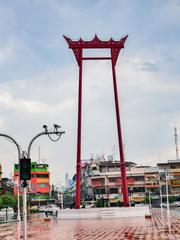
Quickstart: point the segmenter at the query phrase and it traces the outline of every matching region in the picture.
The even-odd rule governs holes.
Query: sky
[[[123,36],[129,34],[124,48],[120,53],[116,67],[117,79],[125,156],[127,161],[133,161],[141,165],[150,165],[176,158],[173,127],[175,123],[180,135],[180,105],[179,101],[180,87],[180,0],[154,0],[150,1],[138,0],[24,0],[0,0],[0,123],[0,133],[8,134],[16,140],[23,151],[27,151],[30,140],[37,134],[43,130],[42,125],[47,124],[50,130],[54,123],[61,125],[61,129],[66,132],[58,142],[52,142],[46,135],[37,139],[32,146],[31,157],[33,161],[39,161],[49,163],[51,174],[51,182],[55,184],[64,182],[66,171],[71,178],[76,170],[77,120],[78,78],[78,66],[73,54],[64,39],[63,34],[75,40],[79,39],[90,40],[97,34],[100,39],[107,40],[111,38],[118,40]],[[118,143],[112,79],[111,65],[110,61],[85,61],[83,65],[82,155],[82,159],[88,159],[102,154],[106,157],[114,153],[118,160]],[[0,160],[3,170],[3,176],[10,177],[13,170],[13,163],[17,161],[17,150],[14,144],[1,137],[0,142]],[[83,52],[86,56],[94,54],[99,55],[110,53],[106,51],[87,51]]]

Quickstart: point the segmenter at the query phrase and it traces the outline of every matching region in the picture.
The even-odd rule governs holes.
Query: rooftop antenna
[[[118,154],[117,146],[115,144],[112,149],[113,159],[114,163],[116,159],[116,155]]]
[[[38,162],[40,165],[40,153],[41,155],[40,151],[40,147],[39,145],[38,152]]]
[[[177,128],[175,124],[174,127],[174,133],[175,141],[176,155],[176,160],[179,160],[179,154],[178,143],[178,139]]]

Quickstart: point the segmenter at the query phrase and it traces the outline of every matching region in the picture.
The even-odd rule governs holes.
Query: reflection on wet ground
[[[180,218],[174,215],[172,215],[170,219],[168,219],[165,211],[163,212],[159,209],[153,209],[152,219],[146,219],[141,217],[135,218],[104,219],[80,220],[61,220],[53,219],[49,222],[45,222],[42,218],[32,220],[28,222],[28,239],[33,240],[50,240],[48,239],[57,240],[117,240],[130,239],[128,240],[143,239],[153,240],[169,239],[173,240],[176,239],[180,239]],[[0,240],[9,240],[22,239],[22,226],[18,230],[16,224],[10,225],[0,225]]]

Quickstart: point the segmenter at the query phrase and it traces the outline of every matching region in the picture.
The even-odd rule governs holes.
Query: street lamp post
[[[36,135],[30,142],[28,146],[28,151],[27,155],[25,151],[21,154],[20,146],[17,143],[13,138],[6,134],[0,134],[0,135],[9,139],[13,142],[14,142],[17,147],[18,151],[18,155],[19,167],[20,170],[20,158],[22,154],[22,157],[26,157],[30,158],[30,154],[32,145],[35,140],[39,137],[43,135],[48,135],[48,136],[51,140],[55,142],[59,140],[61,136],[61,135],[65,133],[64,131],[59,131],[60,126],[56,124],[54,124],[54,130],[52,131],[48,131],[48,129],[47,125],[43,125],[44,131]],[[27,240],[27,183],[25,180],[23,183],[23,240]],[[58,137],[55,139],[51,138],[51,135],[55,135]],[[20,173],[18,183],[20,187]],[[19,214],[19,218],[20,220],[20,216]],[[17,201],[19,202],[19,200]],[[18,204],[19,207],[19,203]],[[19,188],[18,189],[19,191]]]
[[[166,171],[166,192],[167,206],[167,216],[170,217],[170,213],[169,204],[169,195],[168,186],[168,182],[170,175],[169,177],[169,173],[170,172]]]
[[[149,208],[151,211],[151,191],[149,191]]]
[[[61,210],[63,210],[63,192],[61,190],[60,194],[61,198]]]
[[[44,130],[45,131],[41,132],[34,137],[30,142],[28,146],[28,150],[27,157],[30,158],[31,148],[34,141],[39,137],[43,135],[48,135],[48,136],[51,140],[55,142],[59,140],[61,136],[61,135],[65,133],[64,131],[59,131],[60,126],[56,124],[54,124],[54,131],[48,131],[47,125],[45,125],[43,126]],[[27,194],[26,190],[27,188],[26,185],[23,189],[23,216],[24,216],[23,220],[24,224],[23,223],[24,240],[27,240],[27,198]],[[56,139],[51,138],[51,135],[55,135],[59,137]]]
[[[160,191],[160,199],[161,211],[163,210],[162,201],[162,183],[160,181],[159,185]]]
[[[61,210],[63,210],[64,200],[63,198],[64,194],[64,188],[62,184],[60,183],[62,182],[58,182],[56,185],[56,190],[58,194],[58,199],[60,204]]]
[[[19,170],[18,180],[17,187],[17,204],[18,202],[17,210],[18,214],[17,212],[17,222],[19,223],[21,222],[20,211],[20,199],[19,195],[20,185],[20,168]],[[8,139],[13,142],[16,146],[18,151],[18,164],[20,163],[21,151],[20,145],[17,143],[15,139],[10,136],[6,134],[0,133],[0,136]]]
[[[159,187],[160,193],[160,201],[161,213],[163,209],[162,202],[162,182],[160,178],[160,171],[158,174]]]
[[[130,199],[129,204],[130,208],[133,202],[133,188],[130,188],[129,191]]]
[[[170,218],[170,214],[169,203],[169,193],[168,184],[168,180],[172,179],[171,178],[169,170],[167,169],[166,171],[162,170],[158,172],[162,174],[161,178],[165,181],[166,191],[166,198],[167,212],[167,217]],[[161,194],[162,196],[162,193]]]

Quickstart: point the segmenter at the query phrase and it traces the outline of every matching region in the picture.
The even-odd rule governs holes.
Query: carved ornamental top
[[[116,41],[111,38],[111,39],[107,41],[103,41],[99,39],[97,35],[95,35],[93,39],[89,41],[85,41],[80,38],[78,41],[73,41],[73,40],[69,38],[64,35],[64,37],[68,44],[70,49],[79,48],[117,48],[119,49],[124,48],[124,44],[128,36],[127,34],[126,36],[121,38],[121,39]]]

